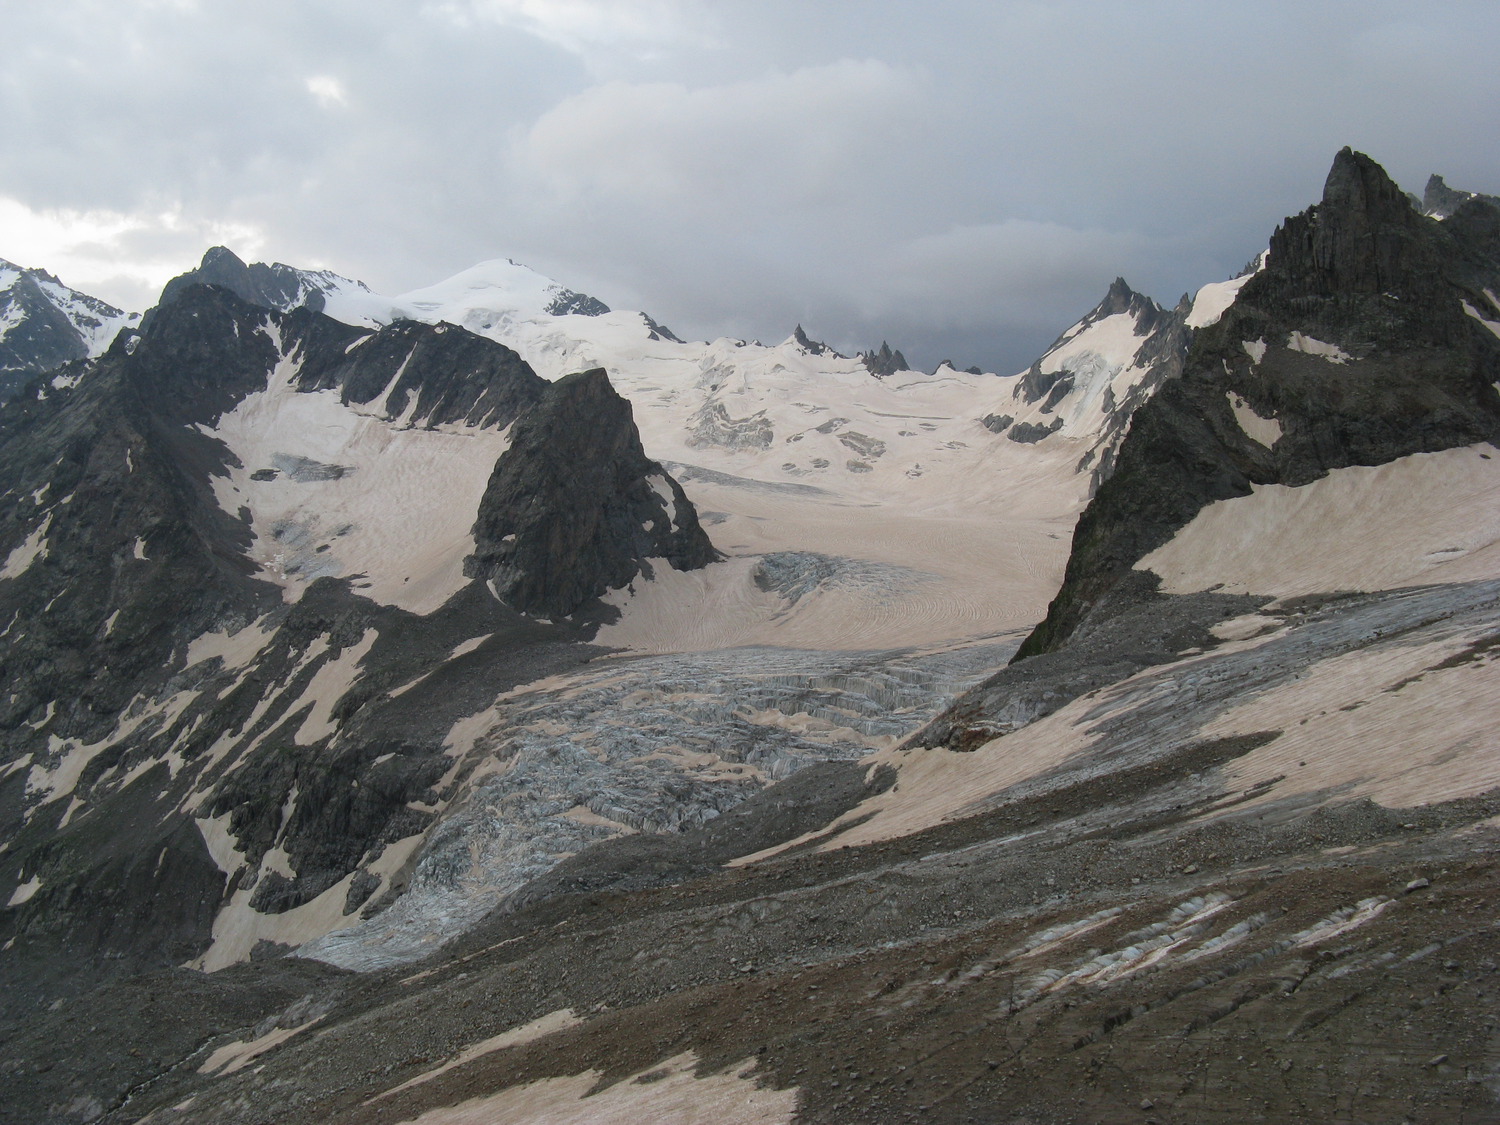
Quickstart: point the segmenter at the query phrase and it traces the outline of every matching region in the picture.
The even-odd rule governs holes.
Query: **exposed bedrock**
[[[1500,340],[1472,310],[1492,307],[1484,290],[1500,290],[1500,209],[1481,199],[1470,200],[1445,222],[1421,216],[1377,164],[1345,148],[1334,161],[1321,203],[1286,221],[1273,235],[1266,267],[1247,282],[1223,317],[1196,335],[1181,377],[1168,381],[1135,413],[1116,466],[1078,522],[1063,587],[1016,659],[1056,649],[1144,555],[1167,541],[1209,502],[1248,494],[1254,485],[1307,483],[1338,467],[1382,464],[1407,455],[1500,439]],[[1231,395],[1280,426],[1281,436],[1268,447],[1246,434],[1235,415]]]
[[[488,582],[497,596],[518,611],[556,617],[569,616],[611,590],[626,586],[638,576],[652,577],[650,559],[665,559],[676,570],[691,570],[707,565],[718,557],[683,490],[660,465],[645,456],[628,401],[615,392],[602,368],[567,376],[549,387],[536,407],[516,424],[511,445],[497,462],[474,525],[475,551],[465,563],[465,574]]]

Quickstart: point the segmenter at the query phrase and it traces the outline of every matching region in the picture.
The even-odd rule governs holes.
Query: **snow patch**
[[[231,1074],[247,1065],[260,1055],[319,1023],[324,1017],[320,1016],[293,1028],[277,1028],[256,1039],[248,1041],[233,1041],[214,1050],[198,1069],[198,1073],[221,1077]]]
[[[1186,325],[1193,329],[1200,329],[1216,323],[1237,298],[1240,289],[1263,267],[1266,256],[1263,252],[1257,263],[1256,269],[1239,277],[1205,285],[1199,289],[1193,299],[1191,309],[1186,319]]]
[[[378,631],[372,628],[365,631],[358,643],[344,648],[337,657],[324,663],[313,676],[300,702],[314,701],[313,710],[295,733],[294,740],[298,745],[309,745],[333,733],[336,729],[332,717],[333,709],[354,684],[361,663],[378,637]]]
[[[1465,313],[1478,321],[1496,336],[1500,336],[1500,321],[1488,319],[1466,300],[1462,302]],[[1496,303],[1493,295],[1486,291],[1492,303]]]
[[[17,886],[7,903],[7,907],[14,907],[25,903],[31,900],[43,885],[41,878],[34,875],[30,880]]]
[[[1282,427],[1275,418],[1262,418],[1240,395],[1228,391],[1228,400],[1237,423],[1246,436],[1269,449],[1282,436]]]
[[[559,1009],[529,1022],[464,1048],[455,1057],[438,1067],[420,1074],[367,1100],[366,1105],[418,1085],[424,1084],[441,1075],[493,1052],[535,1041],[579,1025],[585,1021],[571,1009]]]
[[[24,541],[10,552],[3,567],[0,567],[0,579],[14,579],[24,573],[36,560],[47,556],[46,536],[52,521],[52,513],[48,512],[40,525],[32,531]]]
[[[250,552],[265,576],[282,586],[288,600],[295,600],[305,582],[326,575],[350,575],[357,590],[373,600],[423,614],[435,610],[466,584],[462,561],[473,549],[471,529],[494,463],[508,444],[508,431],[460,426],[418,429],[342,403],[334,390],[303,392],[296,389],[297,360],[282,359],[264,391],[249,395],[210,432],[231,447],[241,465],[213,482],[220,505],[231,514],[249,507],[256,541]],[[259,471],[275,466],[274,479],[254,479]]]
[[[221,872],[227,876],[232,876],[246,865],[246,858],[239,848],[238,842],[229,830],[233,812],[227,812],[215,818],[194,818],[212,859]]]
[[[1292,332],[1288,338],[1287,346],[1290,350],[1321,357],[1335,364],[1343,364],[1353,358],[1336,345],[1322,341],[1299,332]]]
[[[600,1088],[606,1076],[598,1070],[587,1070],[575,1076],[543,1079],[422,1113],[409,1125],[475,1125],[480,1122],[532,1122],[538,1125],[636,1125],[640,1122],[672,1123],[712,1121],[720,1125],[790,1125],[798,1102],[798,1088],[781,1089],[759,1086],[753,1078],[756,1057],[742,1060],[716,1073],[698,1076],[699,1058],[688,1051],[638,1074],[627,1076]]]
[[[1250,593],[1279,596],[1334,590],[1384,590],[1424,582],[1451,582],[1500,577],[1500,461],[1486,444],[1434,453],[1415,454],[1377,467],[1344,467],[1304,486],[1254,485],[1251,495],[1210,503],[1169,542],[1143,558],[1136,567],[1161,575],[1163,592],[1181,593],[1219,587],[1226,593]]]

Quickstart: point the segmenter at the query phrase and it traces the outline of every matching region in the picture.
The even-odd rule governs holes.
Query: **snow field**
[[[425,614],[436,610],[465,584],[462,561],[473,549],[471,529],[494,463],[508,445],[508,431],[453,426],[436,429],[411,428],[383,414],[384,395],[367,412],[342,402],[335,390],[304,392],[296,389],[297,359],[283,358],[264,391],[249,395],[210,432],[228,445],[241,464],[213,482],[216,496],[227,512],[249,507],[256,541],[251,553],[266,578],[282,586],[289,600],[295,600],[303,583],[325,574],[357,576],[354,587],[370,599]],[[275,469],[275,479],[255,480],[254,474]]]
[[[1500,449],[1479,445],[1435,453],[1413,455],[1381,466],[1340,468],[1305,486],[1255,486],[1251,495],[1211,503],[1169,542],[1141,560],[1136,568],[1160,574],[1164,591],[1176,594],[1219,587],[1225,592],[1284,596],[1340,590],[1383,590],[1419,583],[1466,581],[1500,576]]]

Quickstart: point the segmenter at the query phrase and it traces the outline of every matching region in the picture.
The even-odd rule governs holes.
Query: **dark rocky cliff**
[[[279,263],[246,263],[226,247],[216,246],[206,251],[199,266],[170,280],[163,289],[157,308],[168,306],[194,285],[211,285],[226,289],[250,304],[283,311],[303,306],[314,312],[323,311],[325,290],[336,286],[363,289],[362,285],[326,271],[305,270]],[[148,324],[158,310],[152,309],[144,316],[143,325]]]
[[[1482,199],[1466,201],[1446,222],[1423,217],[1372,159],[1346,149],[1335,158],[1321,203],[1286,221],[1273,235],[1267,262],[1220,320],[1196,335],[1180,378],[1169,380],[1136,412],[1112,477],[1102,486],[1078,523],[1063,587],[1017,659],[1056,649],[1117,586],[1141,557],[1164,543],[1208,502],[1248,494],[1254,484],[1302,485],[1338,467],[1382,464],[1405,455],[1500,439],[1500,339],[1465,307],[1499,316],[1483,290],[1500,286],[1500,210]],[[1245,434],[1235,419],[1229,396],[1238,396],[1259,416],[1278,420],[1282,434],[1269,449]]]
[[[640,575],[651,577],[650,559],[665,559],[676,570],[696,569],[718,558],[679,484],[644,454],[629,403],[613,390],[602,368],[566,376],[550,386],[539,405],[516,425],[511,446],[500,458],[480,506],[474,532],[476,551],[466,563],[465,574],[488,582],[499,598],[519,611],[563,618]]]

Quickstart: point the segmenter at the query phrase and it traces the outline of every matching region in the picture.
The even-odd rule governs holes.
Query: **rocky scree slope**
[[[1496,1095],[1484,1079],[1498,1060],[1489,994],[1497,979],[1494,796],[1387,809],[1367,801],[1279,802],[1236,781],[1235,768],[1275,737],[1267,733],[1178,744],[1145,762],[1066,771],[984,809],[884,841],[843,848],[820,825],[905,783],[850,762],[809,769],[694,832],[671,838],[627,837],[585,850],[525,890],[511,909],[423,964],[356,976],[263,960],[206,978],[168,971],[103,989],[38,1016],[10,1051],[51,1065],[15,1075],[16,1107],[71,1120],[254,1122],[308,1114],[339,1123],[492,1119],[663,1117],[716,1105],[728,1121],[1247,1121],[1437,1122],[1492,1116]],[[1318,647],[1351,631],[1334,606],[1287,612],[1288,644]],[[98,1052],[89,1029],[152,1027],[140,1056],[106,1048],[113,1070],[77,1065]],[[1173,600],[1177,627],[1205,635],[1233,599]],[[1208,657],[1225,666],[1214,681],[1232,696],[1256,660],[1230,643]],[[1145,685],[1141,696],[1181,716],[1192,687],[1179,672],[1176,693],[1160,699],[1166,677]],[[746,847],[773,848],[810,830],[813,839],[750,865],[722,865]],[[1444,606],[1428,605],[1428,624],[1447,629]],[[1392,605],[1368,601],[1363,614],[1390,614]]]

